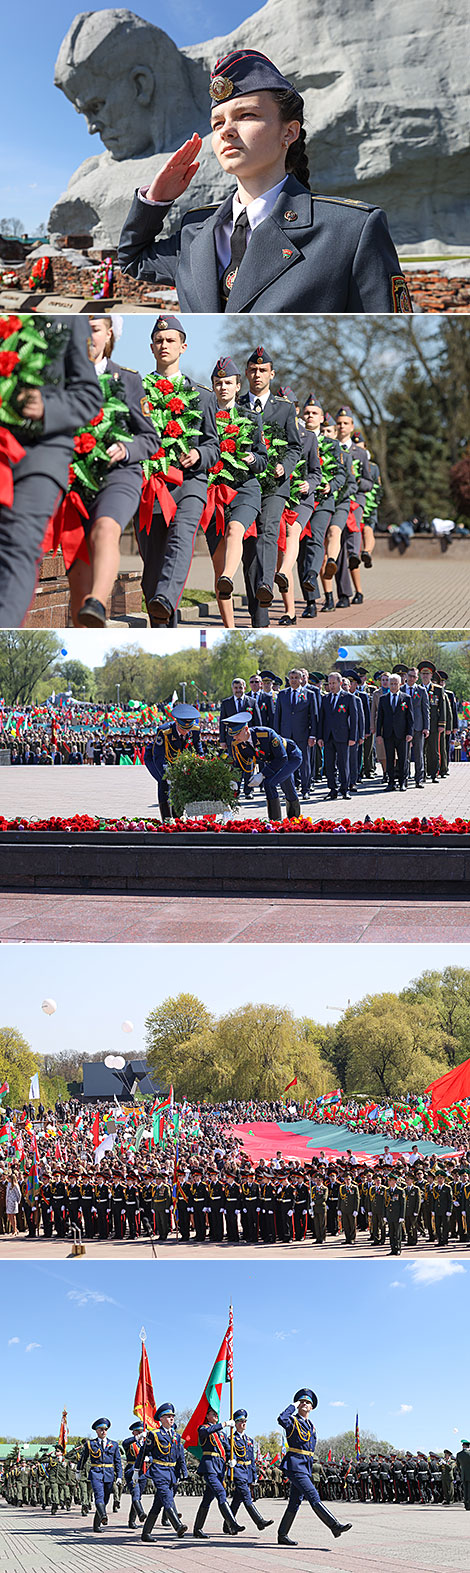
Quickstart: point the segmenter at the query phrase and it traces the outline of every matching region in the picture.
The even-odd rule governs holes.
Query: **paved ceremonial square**
[[[0,1260],[30,1261],[50,1259],[59,1262],[70,1258],[80,1275],[80,1263],[109,1259],[115,1262],[123,1260],[194,1261],[239,1261],[254,1260],[258,1262],[287,1260],[299,1262],[303,1260],[327,1261],[374,1260],[390,1260],[391,1254],[388,1243],[383,1247],[372,1245],[367,1234],[360,1233],[355,1245],[346,1245],[343,1237],[328,1236],[324,1245],[319,1246],[311,1239],[277,1246],[249,1245],[243,1241],[233,1247],[227,1240],[216,1244],[208,1240],[199,1244],[194,1241],[188,1244],[174,1239],[152,1241],[142,1236],[133,1241],[128,1238],[122,1241],[113,1237],[105,1241],[97,1239],[85,1241],[85,1257],[72,1256],[72,1239],[44,1238],[43,1234],[33,1240],[26,1236],[0,1236]],[[403,1246],[401,1262],[411,1262],[415,1257],[434,1256],[439,1263],[444,1251],[420,1237],[418,1244],[412,1247]],[[451,1239],[444,1252],[446,1260],[460,1258],[467,1266],[470,1260],[466,1248],[457,1240]]]
[[[210,1541],[195,1541],[190,1533],[179,1542],[171,1530],[156,1529],[156,1544],[144,1546],[138,1533],[127,1530],[128,1498],[98,1538],[91,1530],[91,1516],[84,1520],[76,1510],[55,1516],[32,1509],[11,1509],[4,1504],[0,1506],[0,1573],[119,1573],[120,1569],[141,1573],[213,1573],[271,1573],[274,1568],[317,1573],[327,1568],[333,1573],[380,1573],[397,1568],[406,1573],[441,1573],[445,1570],[469,1569],[469,1522],[462,1504],[446,1506],[333,1504],[334,1514],[343,1522],[352,1522],[352,1530],[335,1541],[306,1504],[301,1507],[292,1533],[299,1543],[296,1550],[278,1546],[274,1528],[254,1535],[248,1523],[244,1534],[233,1538],[222,1535],[219,1510],[212,1506],[206,1525]],[[273,1499],[263,1499],[263,1510],[278,1523],[286,1504]],[[192,1526],[198,1498],[176,1499]],[[243,1508],[238,1521],[243,1522]]]
[[[106,818],[159,818],[155,783],[144,766],[105,766],[67,765],[47,766],[5,766],[0,775],[0,811],[8,820],[21,816],[28,818],[69,817],[76,813]],[[380,770],[371,781],[362,782],[350,801],[329,801],[326,780],[316,785],[310,798],[302,801],[303,813],[314,820],[327,818],[339,823],[342,819],[360,820],[367,814],[372,818],[383,817],[400,820],[441,815],[448,820],[470,816],[470,764],[457,763],[450,766],[449,776],[434,783],[428,781],[417,797],[413,783],[406,792],[387,793],[384,789]],[[248,803],[242,797],[237,818],[267,818],[266,798],[258,792]]]

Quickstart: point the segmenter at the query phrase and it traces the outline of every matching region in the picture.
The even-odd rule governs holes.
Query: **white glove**
[[[254,786],[261,785],[264,781],[264,777],[262,772],[258,771],[251,777],[250,785]]]

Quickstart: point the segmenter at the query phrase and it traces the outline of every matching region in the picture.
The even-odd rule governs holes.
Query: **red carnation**
[[[214,475],[219,473],[224,468],[223,461],[219,460],[216,464],[211,467],[211,474]]]
[[[89,425],[94,426],[98,426],[104,418],[104,410],[102,407],[99,412],[89,423]]]
[[[185,406],[184,401],[179,398],[175,397],[169,400],[168,405],[169,410],[176,415],[184,414]]]
[[[161,379],[156,381],[155,385],[156,389],[157,389],[165,395],[169,395],[173,393],[173,386],[172,382],[167,379]]]
[[[15,352],[11,351],[9,352],[5,351],[0,353],[0,375],[9,377],[19,362],[19,355]]]
[[[238,435],[240,431],[240,427],[237,425],[230,425],[226,427],[226,434],[227,436],[231,434]]]
[[[176,438],[183,435],[183,429],[179,422],[175,421],[169,421],[164,429],[163,435],[173,438]]]
[[[231,439],[227,439],[220,443],[220,452],[228,452],[234,454],[236,451],[236,446],[235,442]]]
[[[230,421],[230,416],[228,412],[224,411],[219,411],[216,417],[217,421],[226,423]]]
[[[89,454],[97,446],[96,439],[91,433],[85,432],[74,437],[74,449],[77,454]]]
[[[21,329],[22,325],[22,319],[17,316],[11,315],[0,319],[0,341],[6,340]]]

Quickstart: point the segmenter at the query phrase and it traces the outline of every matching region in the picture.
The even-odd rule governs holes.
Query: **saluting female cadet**
[[[267,467],[268,453],[263,437],[261,415],[237,406],[241,385],[241,374],[231,357],[221,357],[213,369],[211,379],[219,410],[229,412],[232,418],[230,429],[237,424],[237,417],[252,424],[252,451],[244,456],[247,467],[245,477],[236,488],[236,494],[225,510],[225,534],[218,533],[216,512],[212,517],[206,532],[206,539],[213,563],[218,606],[224,626],[234,628],[233,598],[234,578],[241,561],[243,542],[246,530],[254,524],[261,507],[261,489],[257,477]],[[225,430],[223,436],[227,440]]]
[[[128,410],[129,442],[113,442],[108,449],[109,473],[91,505],[89,519],[83,522],[89,550],[89,563],[78,557],[68,570],[72,620],[77,626],[104,627],[106,622],[106,604],[119,571],[121,535],[139,508],[142,488],[142,463],[155,452],[155,431],[151,420],[141,412],[144,390],[140,375],[115,363],[112,357],[115,343],[122,331],[122,318],[113,314],[90,318],[91,343],[90,357],[98,374],[107,374],[116,381],[118,396],[120,383]]]
[[[198,313],[237,312],[409,312],[413,308],[383,211],[360,202],[314,195],[310,192],[303,99],[269,59],[255,50],[236,50],[217,61],[210,78],[212,147],[222,169],[233,174],[237,186],[220,205],[185,213],[180,231],[166,239],[159,238],[171,204],[184,193],[196,172],[202,141],[196,132],[170,158],[149,185],[137,191],[121,235],[118,255],[121,268],[135,277],[175,283],[181,311]]]
[[[316,1431],[308,1416],[318,1403],[315,1393],[311,1390],[302,1387],[294,1396],[294,1401],[278,1416],[278,1423],[286,1433],[287,1450],[285,1466],[290,1486],[290,1492],[287,1507],[278,1529],[278,1544],[294,1546],[298,1544],[287,1537],[302,1501],[306,1498],[316,1515],[327,1525],[336,1539],[353,1526],[349,1523],[342,1525],[322,1503],[312,1480],[312,1464],[316,1443]]]

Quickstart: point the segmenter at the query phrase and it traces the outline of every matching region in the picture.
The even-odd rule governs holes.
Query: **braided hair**
[[[298,137],[288,148],[285,162],[286,172],[294,174],[301,184],[310,190],[310,179],[309,164],[306,149],[306,135],[303,122],[304,116],[304,102],[301,96],[293,89],[270,89],[271,95],[278,105],[282,123],[288,123],[292,120],[300,120],[300,131]]]

